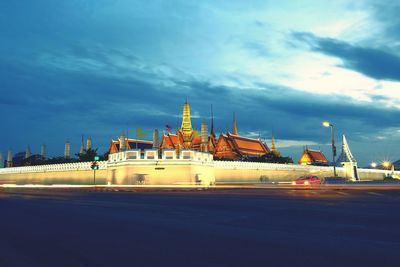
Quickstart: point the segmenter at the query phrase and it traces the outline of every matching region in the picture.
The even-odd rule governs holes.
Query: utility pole
[[[334,128],[333,124],[327,121],[325,121],[324,123],[323,121],[323,126],[326,127],[330,127],[331,129],[331,139],[332,153],[333,167],[334,177],[338,176],[337,175],[336,168],[336,163],[335,158],[336,154],[336,150],[334,138]]]

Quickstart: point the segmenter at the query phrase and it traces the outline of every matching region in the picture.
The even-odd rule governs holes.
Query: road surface
[[[0,246],[0,266],[400,266],[400,189],[389,187],[376,189],[372,187],[348,189],[332,188],[309,189],[284,187],[268,188],[222,188],[202,190],[198,189],[114,188],[59,188],[55,189],[25,188],[0,188],[0,227],[1,231]]]

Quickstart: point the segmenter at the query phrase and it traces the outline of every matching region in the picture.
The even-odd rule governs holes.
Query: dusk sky
[[[150,139],[153,128],[164,130],[166,124],[178,126],[184,102],[187,96],[191,107],[194,128],[199,129],[202,119],[210,121],[210,104],[214,106],[215,124],[217,134],[232,130],[232,113],[236,112],[239,133],[244,136],[265,138],[270,146],[271,130],[275,133],[279,151],[297,161],[304,146],[323,150],[330,159],[330,130],[321,126],[323,120],[330,120],[335,126],[337,146],[340,153],[341,134],[345,134],[359,165],[364,166],[373,161],[400,160],[400,2],[387,0],[341,1],[306,0],[302,1],[196,1],[72,0],[66,1],[42,0],[28,1],[0,1],[0,108],[2,120],[0,151],[5,155],[10,147],[14,153],[25,150],[28,144],[34,153],[39,153],[41,144],[46,143],[49,156],[63,155],[64,141],[71,140],[73,153],[78,153],[81,136],[92,136],[94,145],[104,154],[112,137],[117,138],[126,128],[133,138],[135,129],[140,126]]]

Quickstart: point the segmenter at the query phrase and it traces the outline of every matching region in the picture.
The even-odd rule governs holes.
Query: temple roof
[[[136,139],[128,138],[125,140],[127,141],[127,145],[126,149],[128,150],[135,149],[142,149],[140,150],[146,149],[150,149],[153,147],[153,143],[152,141]],[[114,140],[112,139],[110,144],[108,152],[111,153],[115,153],[119,151],[120,147],[120,140]]]
[[[175,148],[179,141],[179,139],[178,135],[169,133],[168,134],[164,134],[161,141],[160,146],[163,147],[168,147]]]
[[[329,162],[323,153],[319,150],[313,150],[306,148],[303,153],[304,154],[302,155],[307,154],[312,163],[319,163],[328,164]]]
[[[260,153],[265,154],[269,152],[269,149],[266,144],[264,144],[261,140],[257,139],[249,138],[241,136],[228,133],[227,135],[230,140],[235,146],[239,151],[249,153],[255,153],[259,154]]]
[[[235,155],[235,157],[252,156],[260,156],[269,153],[269,149],[266,144],[264,144],[261,140],[257,139],[249,138],[237,135],[232,134],[228,132],[227,134],[221,134],[220,137],[224,139],[226,143],[230,148]],[[217,156],[219,151],[218,144],[215,152]]]

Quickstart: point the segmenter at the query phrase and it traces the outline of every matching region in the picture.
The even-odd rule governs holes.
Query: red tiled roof
[[[197,137],[193,139],[192,142],[193,145],[200,144],[201,144],[201,137]]]
[[[176,148],[177,145],[179,141],[179,136],[175,134],[170,134],[170,133],[168,134],[164,134],[161,141],[161,146],[165,148],[168,147],[172,148]]]
[[[311,159],[315,162],[319,162],[328,163],[328,161],[322,152],[318,150],[314,150],[306,149],[305,153],[307,153]]]
[[[214,152],[216,156],[221,157],[231,157],[235,158],[243,156],[259,156],[267,154],[269,151],[268,147],[260,140],[234,135],[227,133],[226,135],[222,134],[220,136],[221,142],[219,139],[216,148]],[[224,140],[228,147],[229,147],[230,151],[221,151],[219,145],[222,144],[221,140]]]
[[[228,134],[228,137],[232,142],[241,153],[245,152],[247,154],[265,154],[269,152],[269,150],[265,144],[260,140],[251,138],[244,137],[236,135]]]

